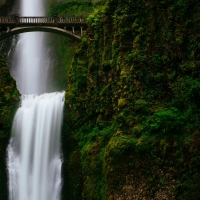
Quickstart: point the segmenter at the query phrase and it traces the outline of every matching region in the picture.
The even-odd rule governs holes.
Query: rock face
[[[9,14],[10,14],[10,13],[13,9],[13,7],[14,3],[18,1],[19,0],[0,0],[0,16],[5,16]],[[11,14],[13,14],[12,12]]]
[[[4,58],[0,52],[0,199],[8,199],[8,195],[7,193],[8,189],[7,184],[6,158],[6,150],[10,136],[13,117],[14,117],[14,113],[18,105],[17,105],[19,101],[19,94],[17,89],[16,88],[16,84],[12,77],[11,76],[7,65]],[[11,11],[12,7],[13,4],[15,0],[0,0],[0,15],[3,16],[8,15],[9,11]],[[7,44],[3,46],[7,46],[9,44]]]
[[[6,0],[0,0],[0,6],[1,6],[6,3]]]
[[[17,103],[19,102],[19,94],[16,88],[16,86],[15,82],[11,76],[8,68],[2,55],[0,53],[0,164],[0,199],[8,199],[7,196],[7,184],[6,186],[7,181],[6,162],[6,150],[10,136],[13,117],[15,111],[17,107]]]
[[[64,149],[67,161],[64,171],[66,181],[64,199],[79,200],[120,200],[135,199],[152,200],[156,199],[163,200],[186,200],[191,199],[195,200],[199,199],[200,179],[200,162],[199,158],[200,144],[200,134],[199,130],[200,112],[199,100],[200,96],[200,79],[199,75],[200,63],[199,28],[198,24],[200,7],[198,2],[194,0],[190,1],[183,0],[171,2],[167,1],[115,0],[104,0],[99,8],[88,17],[88,29],[85,37],[75,55],[73,63],[69,72],[68,85],[66,92],[66,114],[64,128]]]

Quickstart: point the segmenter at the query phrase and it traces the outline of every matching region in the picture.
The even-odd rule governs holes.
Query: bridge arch
[[[78,42],[82,41],[81,40],[81,36],[75,34],[67,30],[61,28],[51,27],[43,27],[39,26],[41,27],[20,27],[14,28],[8,31],[0,36],[0,41],[14,35],[22,33],[31,32],[47,32],[59,34],[70,38]]]
[[[3,17],[4,16],[0,17],[0,40],[2,40],[16,34],[28,32],[33,32],[37,31],[44,32],[50,32],[60,34],[70,38],[79,42],[80,42],[82,34],[83,28],[84,30],[87,26],[85,18],[81,17],[29,17],[7,16]],[[77,35],[75,29],[80,31],[80,35]]]

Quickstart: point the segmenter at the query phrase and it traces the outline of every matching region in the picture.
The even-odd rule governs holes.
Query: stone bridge
[[[9,16],[1,17],[0,15],[0,40],[7,38],[16,34],[27,32],[36,32],[34,31],[50,32],[60,34],[64,36],[68,37],[79,42],[81,39],[83,32],[83,30],[87,27],[86,23],[85,18],[79,17],[27,17]]]

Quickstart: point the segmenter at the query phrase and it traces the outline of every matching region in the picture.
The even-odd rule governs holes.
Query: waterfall
[[[53,93],[38,95],[21,95],[21,107],[18,109],[13,122],[12,135],[8,149],[8,163],[7,161],[9,176],[9,200],[60,200],[61,178],[61,169],[60,146],[60,129],[62,121],[62,114],[64,102],[64,92],[57,93]]]
[[[24,33],[19,36],[15,51],[16,60],[14,60],[15,67],[11,69],[11,73],[17,82],[17,86],[21,94],[21,103],[14,117],[11,138],[7,150],[8,187],[9,189],[9,200],[60,200],[60,194],[62,182],[61,179],[61,166],[62,162],[60,144],[60,136],[63,112],[64,100],[65,92],[48,93],[47,84],[49,61],[45,47],[45,33]],[[41,0],[21,0],[21,16],[44,16],[44,7]]]
[[[48,58],[48,51],[46,47],[47,40],[46,42],[47,35],[46,33],[38,32],[33,32],[29,33],[23,33],[19,35],[18,40],[14,54],[14,58],[12,62],[12,67],[11,74],[16,79],[17,87],[20,93],[27,94],[43,93],[47,91],[47,80],[49,76],[50,58]],[[41,0],[21,0],[21,4],[20,15],[23,16],[45,16],[44,2]]]

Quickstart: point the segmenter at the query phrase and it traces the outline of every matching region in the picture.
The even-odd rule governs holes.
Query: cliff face
[[[4,5],[6,2],[6,0],[0,0],[0,6]]]
[[[14,4],[16,0],[0,0],[0,16],[6,16],[12,9],[13,8],[13,4]]]
[[[55,49],[55,53],[54,55],[57,62],[56,65],[53,75],[53,83],[54,87],[58,90],[64,90],[67,86],[67,80],[68,78],[67,73],[72,63],[73,58],[76,50],[78,47],[79,43],[74,41],[71,39],[60,35],[54,34],[52,34],[50,40],[52,42],[50,42],[52,49]],[[68,16],[75,17],[73,16],[80,17],[86,17],[92,12],[94,7],[96,3],[95,4],[90,1],[81,1],[77,0],[79,1],[63,1],[59,3],[53,3],[50,7],[48,11],[48,15],[51,16],[57,16],[64,17]],[[76,29],[75,31],[80,31]]]
[[[67,158],[67,164],[64,170],[66,181],[63,189],[68,192],[63,199],[114,200],[136,199],[169,200],[178,199],[185,200],[191,199],[195,200],[199,199],[200,181],[200,161],[199,157],[200,143],[200,107],[199,103],[200,95],[200,29],[198,25],[200,20],[200,3],[195,0],[164,1],[149,0],[145,1],[139,0],[104,0],[101,5],[88,19],[88,28],[86,37],[82,41],[81,46],[75,55],[69,74],[68,86],[66,92],[66,105],[64,131],[64,152]]]
[[[4,59],[0,53],[0,164],[0,199],[8,199],[7,194],[7,184],[6,159],[6,150],[10,136],[11,129],[14,113],[16,109],[19,95],[18,90],[17,92],[15,81],[11,78],[8,67],[7,67]]]
[[[19,102],[19,94],[17,89],[16,88],[16,84],[12,77],[11,76],[7,65],[4,58],[0,52],[0,199],[4,200],[8,199],[8,192],[7,177],[6,156],[6,149],[9,141],[14,113],[17,107],[17,103]],[[3,16],[7,15],[12,9],[15,0],[7,0],[5,1],[0,1],[0,15]],[[7,49],[9,45],[8,39],[4,45],[1,45],[1,50]],[[2,46],[6,46],[4,47],[2,49]]]

